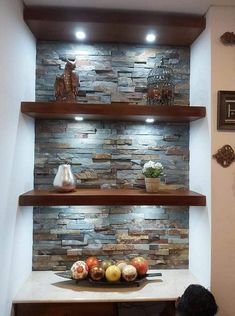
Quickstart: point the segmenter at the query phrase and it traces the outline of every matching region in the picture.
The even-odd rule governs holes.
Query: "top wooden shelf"
[[[160,106],[136,105],[125,103],[97,104],[71,103],[61,102],[21,102],[21,112],[35,118],[48,119],[73,119],[78,115],[87,120],[111,120],[134,121],[144,121],[148,118],[152,118],[157,122],[190,122],[205,117],[206,113],[205,107],[199,106]]]
[[[191,45],[194,41],[205,28],[206,24],[204,16],[188,14],[168,13],[161,12],[116,10],[59,7],[27,6],[24,9],[24,19],[32,32],[38,40],[69,41],[78,41],[75,37],[75,31],[80,28],[86,32],[86,38],[85,42],[128,43],[133,44],[137,43],[146,44],[145,39],[146,35],[149,31],[157,33],[157,45],[170,45],[187,46]]]

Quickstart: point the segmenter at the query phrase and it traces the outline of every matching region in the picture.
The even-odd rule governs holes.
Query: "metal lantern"
[[[147,103],[150,105],[173,105],[174,99],[174,85],[172,80],[173,76],[173,72],[172,68],[168,67],[169,66],[164,65],[164,58],[162,58],[161,61],[160,65],[155,64],[154,68],[151,70],[148,76],[147,81]]]

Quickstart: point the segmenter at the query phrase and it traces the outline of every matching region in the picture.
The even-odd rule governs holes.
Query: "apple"
[[[107,260],[103,260],[101,263],[101,266],[104,270],[105,272],[106,270],[109,266],[114,265],[114,261],[110,259],[105,259]]]
[[[117,264],[117,265],[121,270],[122,272],[123,268],[128,264],[124,261],[122,261]]]
[[[105,272],[105,276],[107,280],[107,281],[111,282],[115,282],[120,280],[121,274],[121,270],[118,266],[114,265],[112,265],[108,267]]]
[[[97,257],[95,256],[91,256],[87,258],[86,261],[85,261],[88,267],[88,270],[90,270],[92,266],[96,266],[99,265],[99,261]]]
[[[104,269],[100,266],[92,266],[89,272],[90,276],[92,280],[98,281],[100,280],[104,277],[105,273]]]
[[[131,265],[133,265],[136,269],[139,276],[144,276],[146,273],[148,269],[148,263],[146,259],[140,256],[138,257],[136,257],[131,260]]]
[[[122,277],[128,282],[133,281],[135,280],[137,276],[137,272],[136,268],[132,265],[127,265],[127,264],[123,267],[122,272]]]
[[[78,261],[74,263],[71,268],[71,277],[74,279],[85,279],[87,277],[88,273],[88,268],[85,262],[83,261]]]

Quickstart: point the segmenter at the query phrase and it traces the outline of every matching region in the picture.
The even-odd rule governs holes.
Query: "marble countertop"
[[[63,278],[57,275],[52,271],[33,271],[30,276],[14,298],[13,303],[63,303],[106,302],[124,302],[157,301],[165,301],[174,300],[183,293],[185,289],[189,284],[198,283],[197,279],[192,274],[189,270],[182,269],[178,270],[171,269],[173,270],[150,270],[153,272],[161,272],[163,277],[152,277],[138,287],[136,285],[125,287],[112,287],[111,285],[108,287],[99,287],[88,284],[84,285],[77,283],[73,280]]]

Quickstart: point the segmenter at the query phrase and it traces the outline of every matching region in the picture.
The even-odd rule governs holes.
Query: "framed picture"
[[[220,130],[235,130],[235,91],[218,91],[217,106],[217,129]]]

